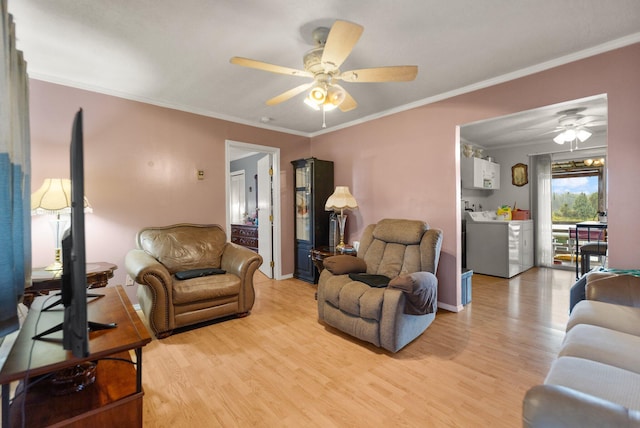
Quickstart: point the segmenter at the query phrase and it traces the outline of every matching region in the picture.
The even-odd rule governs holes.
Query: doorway
[[[460,187],[460,204],[462,220],[466,217],[465,206],[470,210],[487,210],[495,212],[496,208],[506,205],[530,212],[534,224],[535,264],[539,266],[553,266],[551,199],[551,171],[542,171],[536,165],[536,157],[545,156],[552,160],[573,159],[606,159],[607,135],[607,95],[603,94],[462,125],[459,128],[459,140],[461,157],[466,155],[464,149],[467,145],[474,148],[472,156],[488,158],[500,165],[500,184],[498,189],[477,189],[470,190]],[[521,185],[514,183],[513,167],[519,164],[528,165],[528,183]],[[589,131],[587,138],[562,141],[558,136],[568,129]],[[606,211],[606,193],[601,192],[600,211]],[[603,169],[605,177],[601,184],[606,187],[606,163]],[[541,199],[547,200],[541,206]],[[600,151],[596,154],[589,151]]]
[[[584,230],[576,231],[576,223],[594,221],[606,221],[606,192],[607,188],[606,183],[607,172],[606,167],[606,152],[603,148],[583,153],[574,152],[553,156],[551,166],[551,200],[553,257],[553,267],[575,269],[580,257],[577,253],[578,237],[582,241],[606,241],[606,229],[595,229],[588,231]],[[603,257],[599,257],[590,262],[591,267],[602,266],[607,260]]]
[[[232,165],[243,159],[246,165],[245,169],[245,199],[240,202],[242,209],[242,222],[256,224],[258,231],[258,252],[264,260],[259,270],[271,279],[281,279],[282,275],[281,264],[281,222],[280,191],[280,174],[279,170],[280,158],[280,149],[277,148],[227,140],[225,144],[226,214],[226,228],[228,236],[231,236],[231,225],[238,220],[234,218],[234,200],[238,198],[233,190],[235,185],[233,176]]]

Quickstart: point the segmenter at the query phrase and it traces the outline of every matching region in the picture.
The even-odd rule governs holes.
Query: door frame
[[[230,199],[230,149],[236,149],[251,152],[257,152],[271,155],[273,172],[272,181],[272,187],[273,239],[272,237],[273,249],[272,255],[274,264],[274,279],[278,280],[283,279],[282,274],[281,224],[282,223],[281,206],[280,181],[280,148],[235,141],[231,140],[225,140],[225,192],[226,228],[227,236],[231,236]],[[263,263],[270,263],[266,259]]]

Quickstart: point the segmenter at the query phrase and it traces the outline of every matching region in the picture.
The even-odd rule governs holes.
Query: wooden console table
[[[62,322],[63,308],[41,312],[41,308],[50,302],[50,296],[40,296],[35,299],[13,347],[0,373],[0,382],[2,386],[2,428],[22,426],[22,405],[26,416],[25,427],[56,426],[84,427],[89,426],[142,426],[142,348],[151,341],[151,337],[132,306],[123,288],[119,286],[104,288],[99,292],[105,296],[88,302],[88,320],[104,323],[116,322],[117,328],[90,333],[89,356],[85,358],[78,358],[62,348],[60,332],[49,340],[33,341],[32,336]],[[96,381],[82,391],[66,395],[58,396],[51,394],[46,375],[88,361],[97,362]],[[26,394],[18,395],[9,406],[10,384],[16,381],[22,382],[16,390],[27,390]],[[131,351],[135,351],[135,360],[131,359]]]

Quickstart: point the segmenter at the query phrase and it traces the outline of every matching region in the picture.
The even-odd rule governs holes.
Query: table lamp
[[[71,183],[69,179],[47,178],[39,189],[31,195],[31,209],[32,215],[49,214],[54,214],[55,216],[50,222],[54,234],[55,254],[55,261],[44,269],[50,271],[62,270],[61,250],[61,243],[63,235],[69,225],[69,215],[71,211]],[[86,197],[84,199],[84,211],[89,213],[93,211]]]
[[[346,222],[346,215],[343,210],[348,209],[355,210],[358,206],[355,199],[350,192],[348,186],[337,186],[334,192],[327,200],[325,206],[325,210],[330,211],[332,210],[341,212],[337,216],[339,225],[340,243],[336,246],[336,250],[340,251],[345,248],[344,238],[344,234]]]

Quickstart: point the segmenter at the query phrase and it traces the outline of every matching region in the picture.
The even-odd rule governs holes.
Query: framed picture
[[[522,163],[518,163],[513,165],[511,169],[512,173],[512,185],[520,187],[528,184],[528,166]]]

